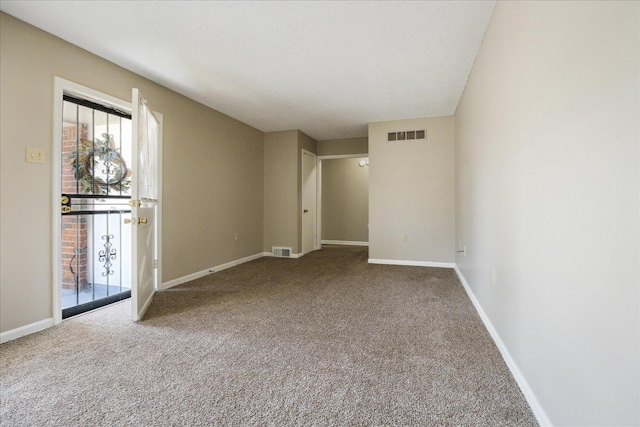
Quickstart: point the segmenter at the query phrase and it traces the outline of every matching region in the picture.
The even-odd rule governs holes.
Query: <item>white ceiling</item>
[[[1,10],[167,87],[263,131],[298,129],[319,140],[326,139],[366,136],[368,122],[408,118],[450,115],[454,113],[494,7],[494,1],[321,2],[72,1],[2,1]]]

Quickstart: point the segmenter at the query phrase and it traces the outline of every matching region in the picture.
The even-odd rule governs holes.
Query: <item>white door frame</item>
[[[322,161],[325,160],[339,159],[354,158],[369,158],[369,153],[363,154],[356,154],[334,155],[328,155],[318,156],[316,169],[317,177],[317,208],[316,206],[317,214],[317,246],[316,250],[321,248],[322,234],[322,214],[321,216],[322,208]]]
[[[65,93],[91,99],[98,103],[114,107],[125,112],[132,113],[131,103],[78,84],[59,77],[54,76],[53,113],[53,143],[51,159],[52,163],[52,259],[52,311],[54,324],[62,323],[61,292],[61,280],[62,276],[61,259],[61,225],[60,204],[62,164],[62,131],[63,109],[63,97]],[[158,257],[157,279],[156,284],[161,283],[161,248],[162,225],[160,216],[157,220],[158,233],[157,237]],[[162,176],[160,173],[158,185],[160,196],[162,191]],[[158,160],[162,162],[162,157]]]
[[[300,205],[302,222],[301,227],[301,244],[300,253],[303,255],[312,251],[305,252],[304,249],[304,177],[304,155],[311,155],[315,160],[315,168],[316,190],[315,227],[315,240],[313,250],[321,249],[319,245],[320,239],[318,233],[318,164],[317,155],[307,150],[303,149],[301,151],[301,185],[302,189],[301,194],[301,201]]]

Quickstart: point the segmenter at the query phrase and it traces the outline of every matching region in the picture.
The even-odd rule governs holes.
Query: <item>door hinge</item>
[[[141,206],[141,202],[142,201],[133,199],[128,201],[128,205],[131,207],[139,207]]]

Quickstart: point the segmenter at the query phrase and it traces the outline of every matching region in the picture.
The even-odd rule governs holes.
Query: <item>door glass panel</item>
[[[62,260],[63,264],[62,297],[62,308],[67,309],[108,297],[113,297],[120,293],[130,292],[130,251],[131,243],[130,228],[123,223],[125,218],[130,218],[130,212],[121,213],[104,213],[72,215],[65,215],[62,219],[62,233],[63,247]]]

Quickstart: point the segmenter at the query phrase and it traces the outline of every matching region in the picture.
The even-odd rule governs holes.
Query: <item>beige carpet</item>
[[[107,426],[258,425],[288,426],[371,425],[424,426],[536,426],[535,419],[452,269],[368,265],[366,247],[325,247],[298,260],[263,258],[157,294],[143,322],[136,324],[129,321],[129,301],[75,318],[53,328],[0,345],[1,426]]]

